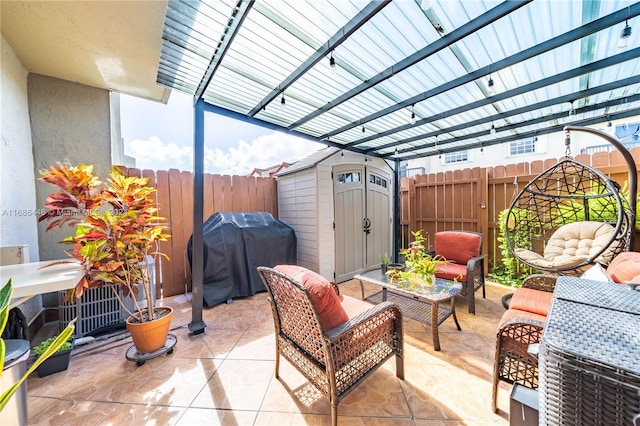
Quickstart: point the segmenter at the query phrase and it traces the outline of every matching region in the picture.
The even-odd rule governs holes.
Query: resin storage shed
[[[295,230],[298,243],[298,264],[318,272],[326,278],[340,282],[350,279],[354,275],[380,263],[380,255],[391,254],[392,242],[392,221],[393,171],[386,161],[335,148],[325,148],[296,163],[277,175],[278,183],[278,218]]]

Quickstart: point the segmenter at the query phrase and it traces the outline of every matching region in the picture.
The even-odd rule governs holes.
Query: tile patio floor
[[[82,353],[74,353],[69,370],[42,378],[35,373],[28,379],[28,401],[30,425],[286,425],[325,425],[330,423],[330,406],[286,360],[281,361],[281,380],[274,379],[275,348],[272,314],[264,292],[252,297],[237,299],[231,305],[223,304],[203,311],[206,333],[195,337],[189,335],[188,325],[191,320],[190,295],[166,298],[162,303],[175,309],[171,332],[179,338],[173,354],[147,361],[140,367],[125,358],[125,352],[131,345],[131,338],[123,338],[94,349],[87,345]],[[456,308],[462,332],[458,332],[451,317],[440,326],[441,352],[433,352],[431,333],[419,323],[405,317],[405,381],[399,380],[394,374],[395,362],[392,358],[346,397],[339,405],[339,425],[508,425],[509,385],[502,383],[499,393],[499,414],[492,413],[490,406],[495,333],[503,309],[499,299],[511,289],[487,282],[487,299],[482,299],[480,292],[476,293],[476,316],[468,314],[465,298],[457,297]],[[359,286],[352,281],[340,285],[341,293],[359,297]],[[378,290],[373,286],[369,286],[367,295]]]

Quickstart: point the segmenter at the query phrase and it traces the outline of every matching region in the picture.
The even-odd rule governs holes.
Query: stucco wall
[[[6,40],[2,36],[1,43],[1,63],[0,129],[1,141],[0,154],[2,175],[0,197],[0,245],[7,246],[28,244],[29,248],[29,257],[31,261],[39,261],[38,252],[37,221],[35,213],[37,208],[34,181],[34,172],[32,152],[32,142],[29,118],[27,88],[27,72]]]
[[[31,121],[31,135],[33,143],[34,173],[39,177],[39,171],[57,162],[67,162],[73,166],[82,163],[93,164],[95,173],[102,179],[106,179],[111,167],[110,98],[108,91],[94,88],[37,74],[29,74],[28,81],[29,110]],[[74,231],[69,228],[63,230],[55,229],[45,233],[45,226],[40,223],[38,235],[41,260],[64,259],[66,246],[58,243]],[[39,207],[43,206],[47,196],[54,190],[53,186],[40,182],[36,182],[36,198]]]
[[[28,110],[27,81],[27,72],[6,40],[3,36],[1,40],[0,97],[0,156],[2,177],[0,181],[0,247],[28,245],[25,261],[38,261],[38,243],[36,214],[37,210],[33,168],[32,143]],[[34,297],[19,306],[28,323],[32,323],[42,310],[42,297]],[[7,264],[16,263],[18,259],[8,259]]]

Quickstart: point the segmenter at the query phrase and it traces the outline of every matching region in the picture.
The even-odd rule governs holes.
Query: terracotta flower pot
[[[131,335],[136,349],[139,353],[151,353],[163,347],[167,338],[173,313],[172,307],[157,307],[154,311],[167,311],[169,313],[158,319],[149,322],[139,323],[131,317],[127,318],[126,323],[127,329]]]

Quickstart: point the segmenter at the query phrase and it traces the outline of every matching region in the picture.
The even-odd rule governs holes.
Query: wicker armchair
[[[447,260],[447,264],[439,266],[436,271],[435,276],[442,279],[459,281],[462,285],[460,295],[467,298],[469,313],[475,314],[475,292],[482,287],[482,297],[486,298],[484,271],[484,259],[486,255],[481,253],[483,245],[483,234],[478,232],[458,230],[454,231],[442,231],[434,233],[434,248],[426,253],[442,256]]]
[[[320,391],[331,403],[332,425],[337,425],[337,410],[339,402],[353,389],[387,360],[395,354],[396,360],[396,374],[399,379],[404,379],[402,316],[400,308],[387,302],[371,307],[329,330],[323,330],[320,311],[314,305],[314,299],[308,288],[290,276],[267,267],[257,267],[258,271],[268,291],[274,319],[276,342],[276,355],[275,376],[279,379],[279,363],[281,354]],[[340,296],[344,303],[349,302],[364,303],[348,296]]]
[[[502,317],[497,334],[493,378],[492,405],[492,410],[497,413],[497,397],[498,385],[500,380],[510,383],[517,383],[533,389],[538,389],[538,358],[528,352],[529,345],[539,343],[542,335],[546,317],[539,312],[532,312],[513,308],[509,308]],[[550,275],[531,275],[523,281],[522,288],[542,291],[549,294],[553,293],[557,277]]]

